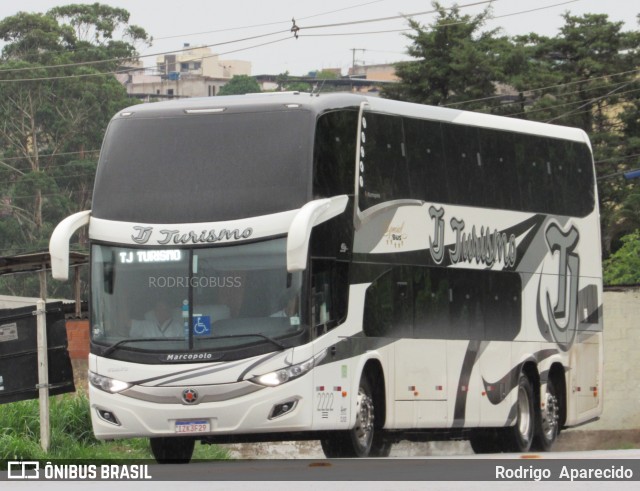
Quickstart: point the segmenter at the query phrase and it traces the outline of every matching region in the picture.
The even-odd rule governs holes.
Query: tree
[[[458,6],[446,10],[439,2],[432,3],[439,16],[430,26],[425,27],[416,21],[409,19],[409,25],[414,32],[406,36],[413,42],[406,52],[417,60],[398,63],[395,71],[401,82],[384,88],[383,95],[385,97],[433,105],[443,105],[486,97],[495,94],[495,83],[503,79],[503,68],[505,52],[510,46],[506,38],[497,38],[497,30],[482,32],[481,28],[490,12],[489,7],[477,16],[461,15]],[[472,104],[465,107],[471,109],[485,106],[487,104]]]
[[[606,285],[636,285],[640,284],[640,229],[622,238],[622,246],[603,263],[604,272],[604,276],[603,280]]]
[[[287,91],[310,92],[311,90],[311,84],[304,82],[300,82],[297,77],[293,78],[290,75],[288,71],[280,74],[276,77],[277,91]]]
[[[219,95],[241,95],[251,93],[257,93],[261,91],[258,83],[255,78],[245,75],[236,75],[219,90]]]
[[[622,32],[623,22],[611,22],[605,14],[586,14],[578,17],[566,12],[563,16],[565,22],[555,37],[549,38],[533,34],[516,38],[515,42],[528,54],[529,66],[519,79],[512,79],[515,86],[527,94],[525,106],[514,111],[516,117],[582,128],[589,135],[597,164],[597,175],[601,177],[629,170],[630,161],[628,157],[640,153],[637,119],[640,106],[636,103],[640,86],[636,73],[640,35],[636,32]],[[598,181],[603,233],[603,249],[607,256],[620,236],[633,231],[634,224],[628,220],[621,220],[620,208],[635,185],[618,179],[605,179]],[[542,90],[526,91],[536,87],[548,87]]]
[[[123,60],[135,56],[135,47],[128,42],[150,42],[144,29],[127,25],[128,15],[126,11],[98,4],[88,5],[70,5],[53,9],[45,14],[20,13],[0,21],[0,36],[6,43],[0,61],[0,196],[0,255],[46,249],[53,226],[66,215],[90,207],[91,191],[101,141],[108,122],[114,113],[131,104],[125,89],[111,74]],[[79,34],[92,32],[85,40]]]

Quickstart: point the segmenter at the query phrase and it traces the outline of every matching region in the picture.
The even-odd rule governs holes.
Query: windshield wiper
[[[226,339],[244,337],[258,337],[262,338],[267,341],[268,341],[283,350],[289,349],[284,344],[270,337],[260,333],[254,334],[242,334],[219,336],[212,336],[207,339]]]
[[[133,342],[153,341],[151,342],[160,341],[184,341],[184,338],[180,337],[175,337],[171,338],[165,337],[159,338],[138,338],[124,339],[117,342],[107,347],[102,354],[103,356],[107,356],[117,349],[121,346],[128,343]]]

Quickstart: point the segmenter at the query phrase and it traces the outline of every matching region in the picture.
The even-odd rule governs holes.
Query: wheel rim
[[[549,441],[554,440],[557,431],[559,415],[558,400],[551,392],[547,392],[546,395],[545,407],[543,413],[542,429],[545,438]]]
[[[370,395],[365,392],[361,386],[358,393],[358,398],[357,402],[358,406],[358,410],[356,420],[356,424],[354,428],[354,434],[359,446],[363,449],[367,449],[371,443],[373,435],[374,409],[373,400]]]
[[[518,391],[518,430],[521,437],[527,443],[530,439],[531,426],[532,422],[529,397],[526,388],[521,386]]]

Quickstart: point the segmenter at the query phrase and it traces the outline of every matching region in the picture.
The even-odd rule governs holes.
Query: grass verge
[[[0,461],[13,460],[69,459],[74,460],[139,459],[153,459],[147,439],[143,438],[105,442],[97,440],[93,435],[90,417],[90,407],[87,395],[83,391],[50,398],[50,423],[51,431],[50,450],[44,453],[40,445],[40,430],[39,407],[37,399],[0,405]],[[229,459],[228,452],[214,445],[201,445],[197,443],[193,459]]]

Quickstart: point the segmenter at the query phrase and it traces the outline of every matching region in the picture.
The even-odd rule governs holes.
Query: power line
[[[320,25],[304,26],[298,26],[299,30],[307,29],[317,29],[331,27],[339,27],[356,25],[402,19],[408,19],[414,17],[436,13],[438,12],[437,8],[432,10],[407,14],[403,14],[392,16],[354,21]],[[484,0],[476,2],[461,5],[457,5],[453,7],[444,9],[445,10],[461,9],[485,4],[489,4],[500,0]]]
[[[276,21],[267,23],[236,27],[227,28],[209,31],[205,31],[196,33],[183,34],[154,38],[154,40],[163,40],[183,37],[203,35],[208,34],[214,34],[224,32],[262,27],[285,24],[291,24],[290,19],[285,21]],[[331,14],[362,7],[372,4],[383,2],[387,0],[376,0],[334,10],[331,11],[323,12],[299,18],[299,20],[304,20]]]
[[[131,61],[137,60],[141,58],[157,57],[157,56],[180,53],[194,49],[190,47],[185,47],[177,50],[161,52],[153,54],[113,58],[101,60],[95,60],[62,64],[44,66],[28,67],[5,69],[0,69],[0,73],[9,73],[36,70],[40,70],[56,68],[64,68],[86,66],[107,63]],[[237,43],[277,35],[275,34],[289,33],[289,30],[282,30],[253,36],[201,46],[197,48],[208,48]],[[38,79],[25,79],[28,80],[40,80]],[[1,81],[11,81],[6,79]],[[16,81],[25,81],[23,80]]]
[[[98,60],[46,66],[15,68],[17,69],[0,69],[0,73],[40,69],[76,66],[104,63],[125,60],[130,60],[176,53],[189,50],[191,47],[178,50],[146,55],[139,55],[128,57],[115,58],[104,60]],[[284,24],[288,24],[292,21],[287,20],[279,21],[252,25],[221,29],[217,30],[168,36],[157,38],[153,38],[154,41],[183,37],[225,32]],[[385,1],[387,0],[375,0],[325,12],[322,12],[300,18],[307,19],[331,14]],[[47,50],[47,54],[75,53],[88,52],[95,50],[97,46],[93,46],[85,48],[73,49]],[[288,30],[284,31],[278,31],[275,33],[291,32]],[[41,53],[35,52],[30,53],[25,53],[36,55]],[[213,44],[205,47],[210,47],[217,46],[217,44]],[[237,41],[229,41],[226,43],[232,43]],[[271,34],[263,34],[262,36],[267,36]],[[243,41],[239,39],[237,42]]]
[[[586,102],[582,105],[574,110],[575,111],[570,111],[555,117],[547,121],[547,124],[572,114],[573,112],[581,109],[607,97],[630,85],[636,81],[634,80],[629,82],[612,90],[606,94],[592,99]],[[633,90],[620,93],[617,94],[620,95],[627,93],[634,92],[640,89]]]
[[[94,60],[88,61],[44,66],[28,67],[4,69],[0,69],[0,73],[11,73],[32,70],[75,67],[117,62],[121,63],[125,61],[134,60],[171,54],[181,53],[193,49],[190,47],[180,49],[156,53],[152,54],[127,57],[112,58],[104,60]],[[303,28],[305,29],[315,29],[325,27],[330,27],[352,25],[413,17],[437,12],[437,10],[430,10],[430,11],[399,15],[380,18],[362,20],[314,26],[309,26]],[[201,46],[198,48],[209,48],[273,36],[278,34],[295,32],[291,29],[278,31],[227,41]],[[56,77],[7,80],[9,79],[0,80],[0,82],[12,82],[37,81],[64,78],[73,78],[73,75]],[[451,10],[454,8],[465,8],[494,2],[499,0],[484,0],[446,9],[444,10]],[[216,54],[215,56],[237,52],[239,49],[225,53]],[[103,72],[105,74],[120,73],[118,72]],[[296,26],[298,30],[304,29]],[[336,11],[345,10],[346,9],[340,9]]]
[[[391,33],[408,32],[414,30],[410,28],[405,28],[401,29],[382,30],[361,32],[337,33],[309,34],[300,34],[301,37],[320,37],[343,36],[369,35]],[[581,0],[569,0],[567,1],[537,8],[520,11],[494,16],[487,16],[485,20],[492,20],[514,16],[552,8],[576,2]],[[460,21],[456,22],[444,23],[431,26],[433,29],[466,24],[466,21]],[[434,13],[438,11],[432,11],[419,14],[411,14],[406,17],[415,16],[430,13]],[[472,6],[476,4],[468,4]],[[460,7],[466,7],[466,5]]]
[[[75,155],[87,153],[93,153],[101,151],[97,149],[95,150],[89,150],[70,152],[63,152],[51,154],[39,154],[38,157],[53,157],[62,156]],[[22,155],[22,157],[0,157],[0,161],[27,160],[30,158]]]
[[[538,88],[533,88],[518,90],[518,93],[531,92],[536,92],[569,86],[592,81],[637,73],[640,73],[640,69],[636,69],[589,78],[546,86]],[[496,99],[505,97],[505,95],[501,94],[463,101],[455,102],[443,105],[443,107],[449,107]],[[519,94],[511,94],[515,96]]]
[[[583,100],[574,101],[560,104],[556,104],[543,107],[537,107],[533,109],[511,113],[506,114],[503,116],[509,117],[532,114],[533,113],[545,111],[558,108],[563,107],[580,104],[583,104],[583,106],[576,108],[561,116],[554,117],[552,120],[546,121],[548,122],[552,121],[556,119],[570,114],[575,112],[600,99],[604,98],[604,96],[594,98],[586,102]],[[617,94],[618,95],[628,94],[633,93],[640,91],[640,89],[634,89],[622,92]],[[587,110],[583,112],[588,112],[591,110]]]
[[[17,79],[0,79],[0,83],[30,82],[39,81],[50,81],[66,79],[81,78],[122,74],[134,71],[141,70],[137,67],[133,67],[133,68],[121,70],[105,72],[99,72],[59,76],[31,78]],[[273,44],[292,39],[291,35],[280,39],[279,39],[237,49],[198,58],[194,58],[194,60],[201,60],[213,57],[221,56],[247,50],[261,47]]]

